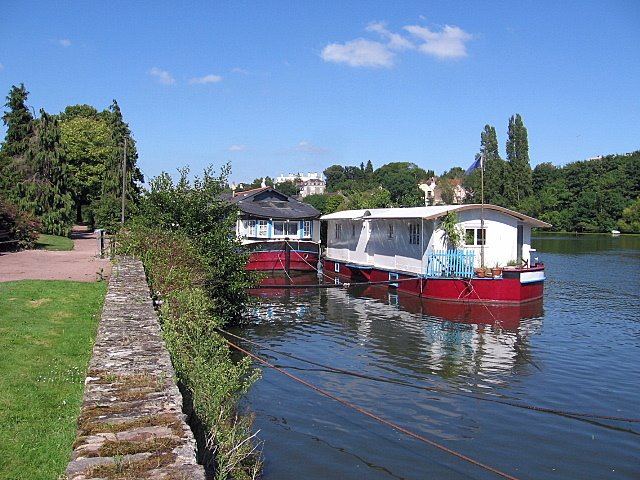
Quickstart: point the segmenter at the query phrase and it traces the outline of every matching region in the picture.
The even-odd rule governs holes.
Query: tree
[[[640,233],[640,196],[634,202],[629,205],[629,207],[625,208],[622,213],[622,218],[618,222],[618,227],[622,232],[629,233]]]
[[[355,193],[345,200],[347,209],[360,209],[383,208],[391,207],[392,205],[390,193],[385,188],[379,187],[367,191]]]
[[[374,172],[374,177],[377,183],[390,192],[392,204],[401,205],[405,203],[414,203],[419,195],[420,199],[419,204],[424,204],[423,194],[419,193],[418,186],[421,180],[425,180],[435,175],[432,170],[426,171],[413,163],[407,162],[392,162],[381,167]]]
[[[22,83],[19,87],[14,85],[6,98],[7,102],[5,105],[9,110],[5,112],[2,118],[7,130],[0,154],[0,190],[13,200],[16,201],[15,187],[25,173],[26,165],[26,155],[30,139],[33,135],[34,119],[26,103],[29,93]]]
[[[125,195],[128,206],[127,210],[135,209],[140,195],[140,188],[137,182],[142,182],[144,179],[136,163],[138,157],[135,142],[131,134],[128,124],[124,122],[120,107],[115,99],[106,114],[111,133],[113,145],[112,153],[105,159],[101,193],[95,213],[97,225],[114,232],[121,220],[121,203],[123,178],[122,173],[123,157],[125,161],[126,169],[125,186]]]
[[[504,160],[500,157],[497,136],[495,127],[486,124],[481,135],[481,143],[480,154],[482,155],[484,164],[484,196],[485,202],[498,205],[505,206],[507,202],[505,196],[505,174],[507,166]]]
[[[25,211],[40,219],[43,233],[65,236],[70,234],[73,223],[73,203],[71,194],[69,190],[70,184],[68,173],[61,154],[60,133],[57,119],[40,109],[40,118],[35,122],[34,135],[30,138],[26,156],[26,163],[29,171],[16,186],[16,191],[19,196],[18,205]]]
[[[111,157],[115,156],[115,149],[110,128],[107,120],[98,114],[95,108],[87,105],[68,106],[60,116],[61,141],[64,147],[66,159],[71,177],[76,214],[76,221],[80,222],[84,221],[93,225],[92,209],[83,217],[83,207],[87,207],[100,199],[102,184],[105,173],[105,165]]]
[[[297,186],[294,182],[290,181],[286,181],[276,185],[275,188],[282,193],[286,195],[293,196],[297,195],[299,192],[299,190]]]
[[[519,113],[509,118],[508,137],[506,147],[508,166],[504,173],[505,182],[504,195],[509,207],[517,207],[519,203],[532,193],[532,173],[529,158],[529,152],[527,130]]]

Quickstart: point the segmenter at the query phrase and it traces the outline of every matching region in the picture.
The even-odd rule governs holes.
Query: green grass
[[[70,459],[71,449],[76,433],[76,422],[82,399],[85,374],[91,354],[98,320],[107,287],[105,282],[89,283],[61,281],[19,281],[0,284],[0,479],[40,479],[55,480],[63,473]]]
[[[74,249],[74,244],[72,240],[67,237],[43,234],[41,234],[35,244],[35,248],[48,250],[55,251],[68,251]]]

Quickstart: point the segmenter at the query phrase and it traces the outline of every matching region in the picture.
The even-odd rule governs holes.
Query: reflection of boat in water
[[[269,275],[262,278],[259,282],[258,287],[252,289],[253,293],[262,298],[280,298],[289,296],[293,294],[299,295],[308,290],[308,285],[318,285],[318,278],[315,272],[291,272],[288,274],[283,271],[274,271]]]
[[[422,298],[412,295],[395,292],[379,285],[373,285],[363,289],[359,294],[396,306],[411,313],[436,317],[456,323],[493,325],[499,323],[501,327],[510,330],[517,330],[521,320],[539,317],[543,315],[543,300],[541,299],[519,304],[499,304],[487,303],[442,301]]]

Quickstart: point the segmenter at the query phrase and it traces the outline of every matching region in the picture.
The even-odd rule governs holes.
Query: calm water
[[[640,423],[576,418],[515,407],[497,401],[620,417],[640,419],[640,238],[601,236],[580,237],[546,235],[533,241],[548,270],[544,302],[511,309],[459,308],[389,294],[385,287],[356,291],[338,289],[306,290],[262,290],[253,324],[235,332],[272,348],[330,366],[379,378],[365,379],[311,365],[255,346],[247,348],[307,381],[422,436],[521,479],[640,479]],[[311,390],[270,369],[263,369],[263,377],[251,388],[244,405],[256,414],[255,428],[264,442],[265,479],[490,479],[499,477],[396,431]],[[495,328],[494,317],[500,321],[502,328]]]

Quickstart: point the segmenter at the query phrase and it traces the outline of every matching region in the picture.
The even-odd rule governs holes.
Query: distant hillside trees
[[[136,164],[137,158],[135,142],[116,102],[107,110],[100,112],[88,105],[69,106],[60,115],[51,115],[42,110],[39,118],[34,119],[27,105],[28,90],[22,85],[12,87],[7,97],[6,110],[2,118],[7,128],[7,134],[0,150],[0,194],[24,212],[30,214],[42,224],[42,232],[68,236],[74,221],[114,229],[120,220],[122,185],[122,165],[125,154],[124,144],[126,140],[126,197],[130,207],[135,205],[140,194],[139,182],[144,179]]]

